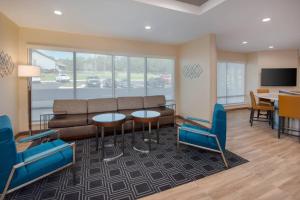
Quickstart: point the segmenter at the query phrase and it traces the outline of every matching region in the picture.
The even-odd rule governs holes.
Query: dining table
[[[300,94],[300,93],[292,92],[278,91],[280,92],[262,93],[255,93],[255,96],[258,98],[263,99],[267,99],[274,103],[275,112],[274,113],[274,128],[277,129],[278,129],[279,125],[279,113],[278,115],[279,108],[278,103],[279,95],[296,95]],[[286,118],[285,124],[291,129],[296,130],[300,130],[300,119],[298,119]],[[287,133],[296,136],[300,136],[300,134],[299,132],[291,131],[287,131]]]

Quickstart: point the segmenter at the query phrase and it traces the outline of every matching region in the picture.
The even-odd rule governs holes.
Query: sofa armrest
[[[51,113],[41,114],[40,117],[40,130],[47,130],[48,128],[48,123],[50,120],[55,118],[58,119],[66,117],[67,113],[66,111],[60,111],[62,112]]]
[[[159,104],[160,107],[164,107],[172,109],[175,111],[176,109],[176,104],[174,103],[166,103],[164,104]]]

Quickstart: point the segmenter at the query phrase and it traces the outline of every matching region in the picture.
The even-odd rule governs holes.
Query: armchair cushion
[[[73,156],[72,149],[71,147],[59,152],[54,154],[32,163],[20,168],[16,170],[16,173],[11,183],[10,188],[12,188],[20,185],[34,179],[51,172],[72,162]],[[18,164],[30,157],[64,144],[66,143],[61,140],[55,140],[51,142],[43,143],[40,145],[32,147],[25,151],[18,154]]]
[[[49,128],[61,128],[77,126],[82,126],[87,125],[87,114],[81,114],[75,115],[76,114],[72,115],[68,115],[63,118],[55,118],[51,119],[48,123]]]
[[[219,150],[216,142],[214,138],[206,136],[200,134],[187,131],[183,130],[180,130],[179,137],[179,139],[180,141],[195,145],[200,146],[201,146],[217,150]],[[199,127],[191,125],[184,124],[182,127],[191,128],[203,133],[203,134],[210,133],[209,131]]]

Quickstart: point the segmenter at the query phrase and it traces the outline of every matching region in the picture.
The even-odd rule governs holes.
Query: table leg
[[[124,143],[124,124],[122,124],[122,151],[124,155],[125,144]]]
[[[117,142],[116,137],[116,128],[114,126],[114,145],[115,147]]]
[[[143,133],[142,131],[142,138],[144,142],[145,137],[145,133],[144,135],[145,129],[145,125],[146,124],[142,123],[142,129]]]
[[[105,149],[104,144],[104,127],[101,127],[101,134],[102,146],[102,150],[101,155],[102,153],[102,158],[100,159],[104,160],[104,154],[105,156],[104,152],[105,154],[104,150],[105,152],[104,147]]]
[[[159,129],[160,125],[158,120],[157,125],[157,144],[159,144]]]
[[[149,140],[148,138],[149,146],[149,151],[151,151],[151,142],[152,144],[151,137],[151,122],[149,122],[149,129],[148,136]]]
[[[136,145],[135,144],[135,123],[133,119],[132,128],[132,146]]]
[[[96,130],[96,151],[100,150],[99,149],[99,128],[97,125]]]

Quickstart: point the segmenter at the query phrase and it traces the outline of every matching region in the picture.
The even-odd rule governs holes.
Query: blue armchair
[[[70,144],[66,143],[59,139],[37,145],[24,151],[19,153],[16,149],[16,145],[10,120],[7,115],[0,116],[0,200],[3,200],[6,194],[12,192],[29,184],[45,177],[53,173],[75,164],[75,143]],[[57,132],[51,130],[49,131],[26,138],[19,141],[21,143],[35,140],[50,136],[57,133]]]
[[[226,142],[226,113],[223,106],[217,103],[214,108],[213,119],[211,126],[211,128],[207,128],[203,126],[199,126],[187,123],[186,122],[178,128],[177,146],[179,147],[179,144],[183,144],[192,146],[204,149],[215,152],[220,153],[224,162],[225,166],[228,167],[228,165],[224,154]],[[209,121],[192,117],[188,117],[186,121],[197,121],[201,122],[210,123]]]

